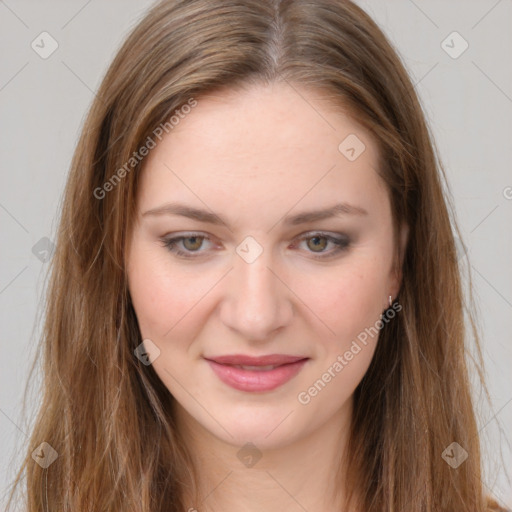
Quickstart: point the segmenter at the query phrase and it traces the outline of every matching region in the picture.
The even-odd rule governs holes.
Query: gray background
[[[14,475],[13,464],[25,448],[30,425],[21,416],[22,395],[40,329],[39,306],[47,264],[44,260],[45,238],[54,239],[59,203],[72,155],[84,117],[104,73],[122,40],[152,3],[148,0],[60,0],[0,0],[0,38],[3,51],[0,69],[1,176],[0,199],[1,256],[0,279],[1,336],[0,379],[0,495]],[[481,407],[479,421],[489,472],[486,484],[491,492],[512,507],[512,489],[504,474],[503,467],[512,467],[510,444],[512,427],[512,347],[510,333],[512,329],[512,221],[512,57],[512,0],[393,0],[359,0],[359,4],[369,12],[395,44],[416,85],[448,175],[449,183],[467,250],[461,257],[473,276],[483,334],[483,347],[493,408]],[[56,51],[44,60],[30,45],[45,30],[59,43]],[[456,30],[470,46],[455,59],[444,50],[459,53],[463,42],[449,35]],[[35,391],[29,404],[29,413],[38,403],[39,381],[31,383]],[[499,462],[498,451],[501,442],[505,460]],[[51,48],[47,38],[45,48]]]

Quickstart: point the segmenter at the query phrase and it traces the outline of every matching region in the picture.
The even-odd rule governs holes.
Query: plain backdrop
[[[21,416],[22,396],[40,330],[39,303],[55,230],[61,196],[75,145],[86,113],[103,76],[118,47],[152,2],[148,0],[0,0],[0,40],[2,50],[0,72],[1,173],[0,202],[1,254],[0,279],[1,336],[0,381],[0,505],[22,451],[31,448],[26,445],[31,426]],[[483,347],[493,408],[482,410],[478,422],[490,471],[485,483],[489,491],[512,507],[512,490],[503,467],[511,468],[512,394],[512,269],[512,136],[512,0],[359,0],[359,4],[378,22],[399,52],[415,84],[447,173],[466,250],[460,253],[464,263],[472,272],[483,332]],[[38,395],[31,397],[29,412],[38,406]]]

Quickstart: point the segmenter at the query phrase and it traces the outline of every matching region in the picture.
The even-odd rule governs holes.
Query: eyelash
[[[327,259],[347,250],[350,245],[350,240],[346,237],[340,238],[334,237],[322,232],[313,232],[299,239],[299,241],[302,241],[314,238],[324,238],[331,242],[336,246],[335,250],[328,253],[317,253],[318,255],[312,252],[314,259]],[[188,238],[198,238],[211,241],[210,237],[194,233],[189,233],[189,234],[171,238],[161,239],[163,246],[167,248],[172,253],[179,257],[189,259],[198,258],[203,251],[191,251],[187,252],[176,248],[176,244]]]

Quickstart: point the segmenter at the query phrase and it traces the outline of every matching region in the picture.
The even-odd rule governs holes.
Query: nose
[[[278,329],[282,328],[289,324],[293,316],[293,305],[292,300],[293,294],[283,281],[278,272],[272,268],[272,263],[265,250],[254,262],[248,263],[241,258],[236,257],[233,270],[227,276],[227,287],[221,307],[221,318],[222,322],[246,341],[265,341],[270,339]]]

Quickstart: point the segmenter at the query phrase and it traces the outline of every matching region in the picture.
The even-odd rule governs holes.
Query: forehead
[[[214,153],[221,149],[235,155],[245,150],[249,154],[264,154],[277,149],[294,148],[305,155],[308,149],[337,148],[339,144],[347,135],[354,134],[364,141],[369,154],[374,152],[374,142],[369,132],[351,116],[341,102],[336,105],[319,90],[294,86],[282,82],[268,85],[254,84],[235,89],[224,89],[201,96],[197,99],[197,105],[173,128],[172,133],[177,142],[190,142],[192,138],[202,143],[204,148]]]
[[[236,203],[235,193],[241,200],[241,207],[247,199],[261,206],[285,200],[291,208],[293,200],[301,200],[302,206],[307,206],[307,202],[343,200],[342,194],[350,195],[350,202],[360,201],[366,204],[384,191],[376,170],[378,166],[378,149],[369,131],[339,108],[335,108],[320,92],[280,83],[267,86],[257,85],[235,90],[223,90],[196,98],[197,105],[159,142],[146,159],[141,185],[142,200],[156,207],[159,201],[163,203],[178,190],[197,203],[198,198],[208,205],[213,197],[219,197],[232,204]]]

